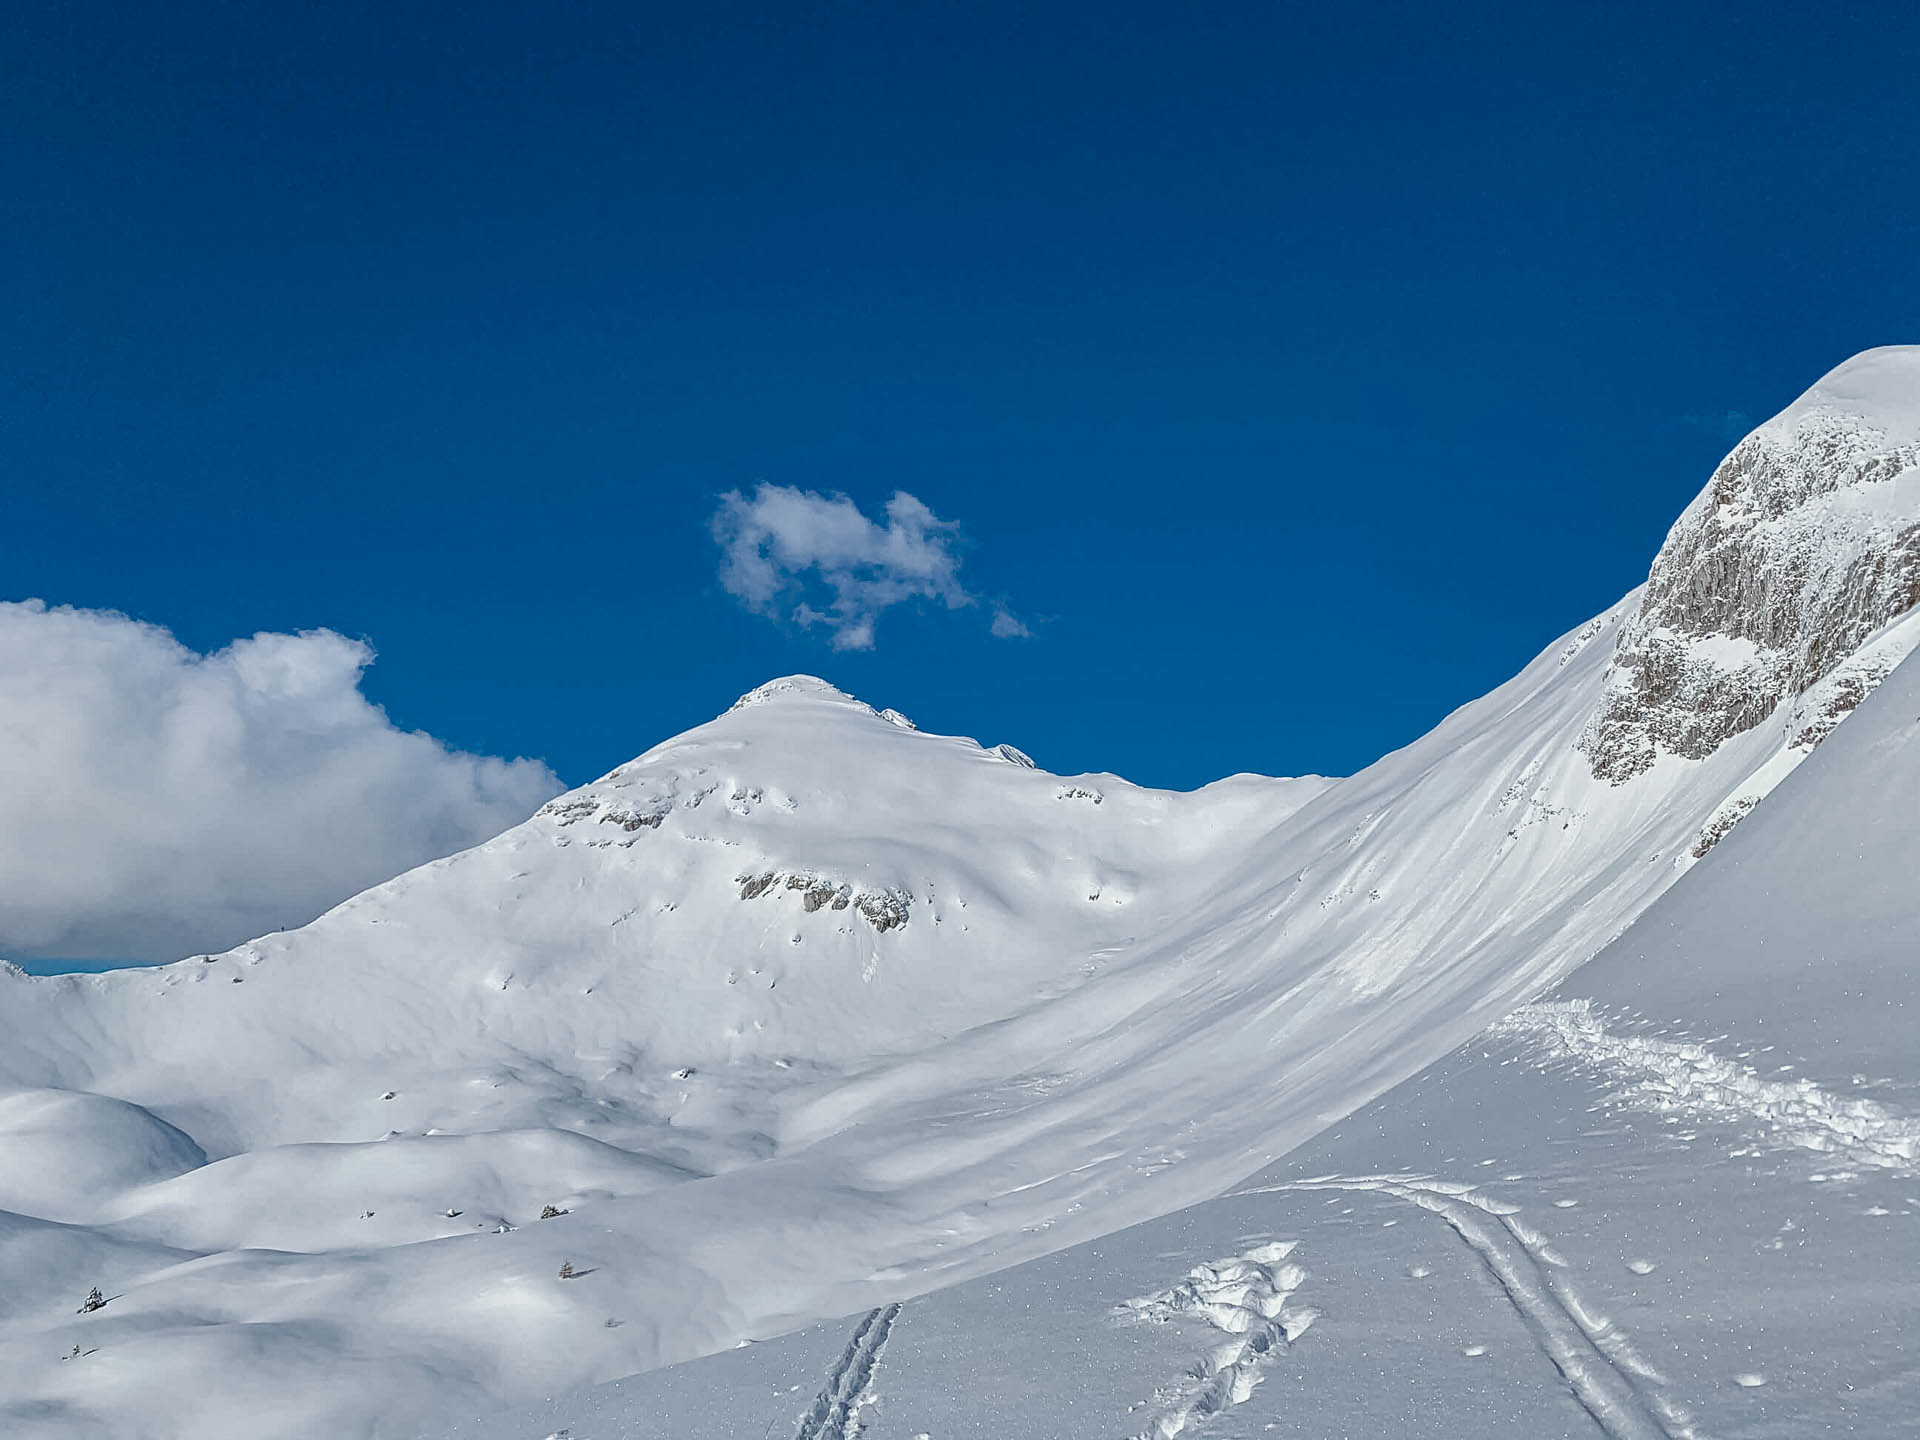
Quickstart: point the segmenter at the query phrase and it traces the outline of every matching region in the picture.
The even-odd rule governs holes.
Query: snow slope
[[[1920,403],[1920,350],[1874,351],[1836,372],[1767,434],[1776,465],[1806,481],[1768,490],[1767,521],[1727,530],[1720,506],[1689,508],[1639,591],[1413,745],[1342,782],[1236,777],[1185,796],[1035,770],[1019,751],[924,733],[806,676],[777,681],[489,842],[368,891],[303,929],[150,972],[0,981],[0,1429],[52,1436],[405,1436],[420,1419],[665,1364],[995,1272],[1216,1195],[1427,1066],[1603,949],[1800,762],[1920,637],[1907,582],[1920,583],[1911,433]],[[1764,630],[1774,698],[1705,735],[1673,719],[1720,684],[1649,685],[1648,634],[1680,633],[1668,601],[1702,565],[1758,579],[1753,594],[1793,620]],[[1684,617],[1686,663],[1721,667],[1762,646],[1742,609]],[[1833,506],[1872,516],[1829,547]],[[1708,492],[1753,468],[1737,449]],[[93,1283],[108,1305],[74,1314]]]
[[[1920,1036],[1914,942],[1920,931],[1920,666],[1906,665],[1722,846],[1561,987],[1292,1152],[1236,1193],[908,1303],[760,1344],[485,1417],[448,1417],[427,1440],[764,1436],[961,1440],[1016,1434],[1087,1440],[1185,1435],[1482,1436],[1495,1440],[1741,1440],[1914,1434],[1920,1402]]]

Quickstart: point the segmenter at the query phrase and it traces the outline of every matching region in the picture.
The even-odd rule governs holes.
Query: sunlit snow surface
[[[1360,1404],[1403,1407],[1400,1431],[1478,1395],[1481,1434],[1685,1434],[1715,1396],[1701,1345],[1743,1312],[1721,1292],[1656,1324],[1602,1324],[1627,1303],[1552,1257],[1578,1261],[1578,1221],[1622,1250],[1617,1271],[1643,1290],[1675,1283],[1682,1232],[1656,1224],[1692,1185],[1720,1214],[1741,1214],[1738,1174],[1801,1162],[1809,1147],[1771,1145],[1751,1097],[1799,1130],[1860,1119],[1858,1142],[1899,1157],[1909,1030],[1864,1020],[1874,1063],[1846,1063],[1850,978],[1832,992],[1791,978],[1810,969],[1811,911],[1783,903],[1754,960],[1794,1012],[1740,994],[1714,939],[1765,915],[1781,884],[1836,895],[1842,916],[1867,873],[1839,866],[1832,845],[1912,874],[1912,826],[1834,840],[1777,872],[1773,890],[1727,890],[1750,836],[1792,794],[1830,825],[1913,793],[1915,758],[1900,729],[1866,732],[1877,750],[1836,780],[1852,720],[1804,764],[1798,695],[1703,758],[1664,754],[1623,784],[1599,778],[1580,747],[1638,595],[1557,642],[1507,684],[1359,775],[1337,782],[1236,777],[1185,796],[1049,774],[1011,748],[918,731],[819,682],[794,676],[644,755],[493,841],[369,891],[299,931],[147,972],[0,982],[0,1434],[67,1436],[392,1437],[850,1315],[833,1330],[745,1349],[625,1385],[706,1397],[617,1434],[1224,1434],[1269,1399],[1370,1433],[1396,1433]],[[1914,623],[1896,614],[1838,660],[1882,685],[1872,715],[1910,711]],[[1901,886],[1864,912],[1889,916],[1866,971],[1903,984],[1913,929]],[[1703,937],[1623,971],[1614,992],[1580,988],[1651,926]],[[1462,1057],[1421,1075],[1621,937],[1599,966]],[[1813,1091],[1754,1046],[1790,1046],[1824,1024]],[[1762,1416],[1781,1364],[1755,1357],[1728,1382]],[[1753,1130],[1743,1155],[1673,1139],[1666,1124]],[[1438,1317],[1461,1331],[1454,1373],[1421,1369]],[[1820,964],[1851,977],[1865,940],[1820,948]],[[1414,1280],[1450,1297],[1410,1327]],[[931,1418],[913,1428],[898,1400],[917,1383]],[[1892,1226],[1901,1198],[1861,1192]],[[1910,1184],[1897,1165],[1874,1167],[1872,1184]],[[1682,926],[1688,893],[1718,898]]]
[[[1920,1043],[1913,1022],[1920,985],[1912,948],[1920,929],[1920,667],[1905,667],[1742,829],[1557,994],[1529,1006],[1277,1162],[1233,1194],[908,1303],[889,1320],[886,1350],[867,1366],[841,1431],[798,1429],[861,1317],[489,1417],[450,1417],[428,1440],[536,1440],[560,1430],[579,1440],[859,1434],[864,1440],[1262,1436],[1486,1437],[1490,1440],[1688,1440],[1911,1435],[1920,1409]],[[1787,976],[1817,975],[1819,1005]]]

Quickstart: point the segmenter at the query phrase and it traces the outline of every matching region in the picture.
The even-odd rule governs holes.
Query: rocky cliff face
[[[1639,608],[1622,627],[1601,704],[1580,742],[1596,776],[1619,785],[1648,770],[1663,754],[1702,759],[1728,740],[1786,711],[1787,745],[1811,748],[1913,648],[1913,636],[1880,634],[1920,602],[1920,346],[1867,351],[1830,374],[1791,407],[1738,444],[1674,526],[1654,563]]]

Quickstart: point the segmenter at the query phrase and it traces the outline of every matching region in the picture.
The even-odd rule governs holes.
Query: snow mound
[[[528,1129],[477,1134],[401,1136],[356,1144],[292,1144],[229,1157],[180,1176],[131,1189],[111,1207],[117,1233],[213,1253],[255,1249],[317,1253],[489,1233],[537,1222],[548,1207],[567,1213],[591,1201],[643,1195],[696,1177],[684,1169],[564,1130]]]
[[[59,1221],[92,1219],[96,1197],[180,1176],[205,1165],[207,1157],[189,1136],[137,1105],[103,1095],[64,1090],[30,1089],[0,1095],[0,1209]]]

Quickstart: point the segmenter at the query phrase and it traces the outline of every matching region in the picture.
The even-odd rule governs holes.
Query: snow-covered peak
[[[1920,346],[1884,346],[1863,351],[1834,368],[1761,429],[1791,435],[1807,420],[1839,419],[1881,431],[1887,443],[1897,445],[1920,441]]]
[[[1888,347],[1863,353],[1831,372],[1783,412],[1740,441],[1672,528],[1651,569],[1638,610],[1621,629],[1603,700],[1582,742],[1596,776],[1620,784],[1650,769],[1665,754],[1701,760],[1730,738],[1779,717],[1789,745],[1808,749],[1912,648],[1920,629],[1877,635],[1920,604],[1920,347]]]
[[[868,714],[875,713],[871,707],[823,679],[809,674],[793,674],[771,680],[743,694],[730,708],[728,713],[756,706],[774,703],[825,702],[849,706]]]

